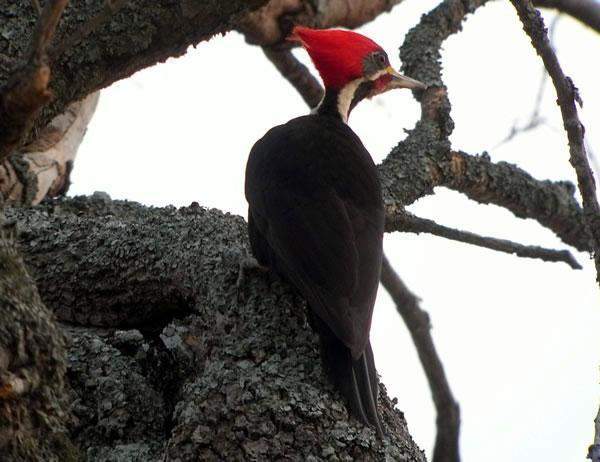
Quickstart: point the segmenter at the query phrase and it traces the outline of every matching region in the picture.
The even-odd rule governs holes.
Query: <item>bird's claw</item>
[[[261,272],[266,272],[269,270],[268,267],[262,265],[252,256],[247,254],[240,259],[238,269],[238,276],[236,282],[237,295],[238,301],[243,301],[244,297],[244,287],[246,280],[246,276],[247,272],[253,270],[257,270]]]

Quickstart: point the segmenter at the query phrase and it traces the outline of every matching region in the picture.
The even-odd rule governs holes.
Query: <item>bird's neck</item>
[[[373,82],[363,79],[357,79],[350,82],[340,89],[326,88],[325,95],[313,112],[319,115],[332,116],[338,118],[347,123],[350,112],[360,101],[366,97],[372,88]]]

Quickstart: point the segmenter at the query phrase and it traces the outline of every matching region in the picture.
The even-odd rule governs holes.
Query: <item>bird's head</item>
[[[328,96],[332,100],[344,121],[353,107],[361,100],[395,88],[426,89],[426,85],[414,79],[402,75],[392,68],[386,53],[379,45],[367,37],[352,31],[332,29],[326,30],[318,30],[296,25],[288,39],[292,41],[300,42],[308,52],[324,83],[326,90],[326,96],[321,105],[327,103]]]

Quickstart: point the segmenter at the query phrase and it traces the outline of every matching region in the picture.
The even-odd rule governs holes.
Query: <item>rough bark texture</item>
[[[44,300],[69,325],[68,380],[73,398],[71,408],[78,421],[70,428],[73,439],[92,460],[261,460],[396,460],[425,461],[424,456],[410,438],[402,414],[393,407],[382,386],[380,403],[389,436],[381,443],[373,431],[349,418],[345,407],[324,373],[319,356],[318,337],[307,324],[304,302],[285,284],[258,273],[248,274],[239,293],[236,289],[239,262],[248,250],[245,222],[239,217],[194,206],[186,208],[146,208],[132,203],[112,202],[100,193],[94,197],[57,200],[31,209],[7,209],[8,216],[19,220],[21,247]]]
[[[78,452],[72,445],[66,432],[67,409],[64,397],[64,377],[65,369],[63,336],[57,327],[50,311],[43,305],[33,282],[27,272],[15,246],[15,225],[4,223],[0,215],[0,461],[72,461],[78,458]]]
[[[446,88],[442,80],[441,45],[446,38],[459,31],[466,16],[487,3],[487,0],[446,0],[421,18],[421,22],[408,33],[400,50],[404,73],[429,85],[427,91],[414,94],[421,103],[422,113],[421,119],[407,137],[393,149],[379,167],[388,214],[394,214],[423,196],[433,194],[435,186],[444,186],[462,193],[471,199],[484,204],[491,203],[506,208],[521,218],[532,218],[551,230],[564,242],[581,250],[588,250],[592,248],[585,226],[583,211],[574,197],[575,186],[568,182],[539,181],[517,166],[504,162],[493,163],[486,153],[476,156],[452,149],[448,138],[455,126],[450,113],[451,107]]]
[[[403,0],[270,0],[265,6],[247,15],[239,22],[238,29],[245,35],[248,42],[254,44],[267,47],[282,43],[294,24],[302,24],[317,28],[328,28],[341,26],[353,29],[373,20],[381,14],[389,11]]]
[[[11,204],[34,205],[38,203],[46,197],[54,197],[66,193],[70,184],[70,175],[77,152],[97,104],[99,93],[93,93],[81,101],[71,104],[64,113],[56,117],[45,127],[39,133],[36,140],[10,156],[0,164],[0,191],[6,202]]]

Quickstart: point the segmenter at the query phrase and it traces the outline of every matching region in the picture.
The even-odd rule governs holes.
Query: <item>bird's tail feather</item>
[[[360,421],[375,428],[379,436],[383,436],[381,420],[377,407],[378,391],[378,381],[373,354],[369,341],[364,352],[357,360],[353,359],[350,349],[340,341],[322,321],[315,319],[320,335],[324,358],[327,364],[332,380],[347,400],[352,415]]]

